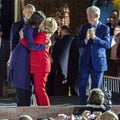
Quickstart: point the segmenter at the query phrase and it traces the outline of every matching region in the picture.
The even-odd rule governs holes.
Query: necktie
[[[96,29],[97,28],[96,25],[91,25],[91,29],[92,28]]]

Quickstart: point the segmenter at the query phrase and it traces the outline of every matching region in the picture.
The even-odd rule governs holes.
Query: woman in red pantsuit
[[[47,77],[50,71],[51,66],[50,61],[49,47],[46,47],[46,49],[42,51],[38,50],[34,50],[32,51],[31,49],[30,56],[30,73],[34,74],[33,75],[34,91],[36,97],[37,105],[42,106],[50,106],[50,102],[48,96],[46,92],[46,85]],[[44,31],[37,34],[34,39],[34,43],[37,44],[48,44],[50,42],[50,38],[53,33],[57,30],[57,24],[54,18],[48,17],[50,18],[46,18],[44,25]],[[26,41],[23,37],[21,43],[25,46],[27,47]],[[40,24],[39,28],[42,29]]]

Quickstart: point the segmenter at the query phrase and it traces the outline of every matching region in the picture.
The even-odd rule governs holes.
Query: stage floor
[[[49,96],[50,100],[52,106],[65,106],[74,105],[78,105],[78,98],[79,100],[78,96]],[[0,98],[0,106],[16,106],[16,102],[15,97],[4,97]],[[115,95],[112,97],[112,101],[113,105],[120,105],[120,100],[116,99],[119,98],[120,98],[120,96]]]

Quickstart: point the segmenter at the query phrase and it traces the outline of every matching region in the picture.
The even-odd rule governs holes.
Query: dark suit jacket
[[[10,54],[10,52],[9,41],[4,39],[2,39],[0,50],[0,81],[2,79],[3,80],[7,72],[7,62],[9,58]]]
[[[12,52],[14,48],[15,48],[19,41],[19,32],[21,28],[23,28],[24,23],[24,19],[22,19],[22,20],[12,24],[10,34],[10,49]]]
[[[53,60],[53,64],[54,64],[58,74],[60,74],[64,75],[65,79],[67,77],[68,69],[69,54],[71,44],[73,39],[71,35],[66,35],[61,39],[57,39],[55,44],[53,48],[52,56]]]
[[[68,78],[71,79],[76,78],[77,80],[78,74],[78,70],[79,66],[78,68],[79,64],[78,65],[79,61],[79,49],[76,44],[77,38],[77,37],[76,35],[72,42],[70,48],[69,55],[68,68]]]
[[[68,95],[68,89],[66,85],[66,79],[68,76],[68,68],[69,56],[70,48],[73,38],[71,35],[66,35],[61,39],[57,39],[55,45],[54,43],[52,54],[53,64],[55,68],[55,74],[53,86],[53,95],[59,95],[63,96],[64,95]]]

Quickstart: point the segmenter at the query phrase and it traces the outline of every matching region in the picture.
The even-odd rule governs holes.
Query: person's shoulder
[[[25,25],[23,29],[23,31],[34,31],[34,29],[29,25]]]
[[[62,37],[68,38],[72,38],[72,35],[71,34],[67,34]]]
[[[48,42],[47,40],[49,39],[47,36],[46,32],[39,32],[35,37],[35,42],[34,40],[35,44],[44,44]]]
[[[91,26],[90,23],[85,23],[87,24],[83,24],[79,26],[79,30],[82,30],[80,29],[85,30]]]
[[[109,26],[101,22],[99,22],[100,26],[107,28],[109,28]]]
[[[21,24],[24,24],[24,20],[22,18],[22,20],[15,22],[11,25],[16,26],[17,26]]]
[[[83,27],[90,26],[90,24],[88,23],[80,25]]]
[[[38,34],[42,35],[46,35],[47,33],[43,31],[44,32],[39,32]]]
[[[45,32],[40,32],[36,35],[39,37],[45,37],[46,38],[47,33]]]
[[[21,21],[18,21],[14,23],[12,23],[11,28],[11,30],[19,30],[23,27],[24,23],[24,20],[19,20]]]

